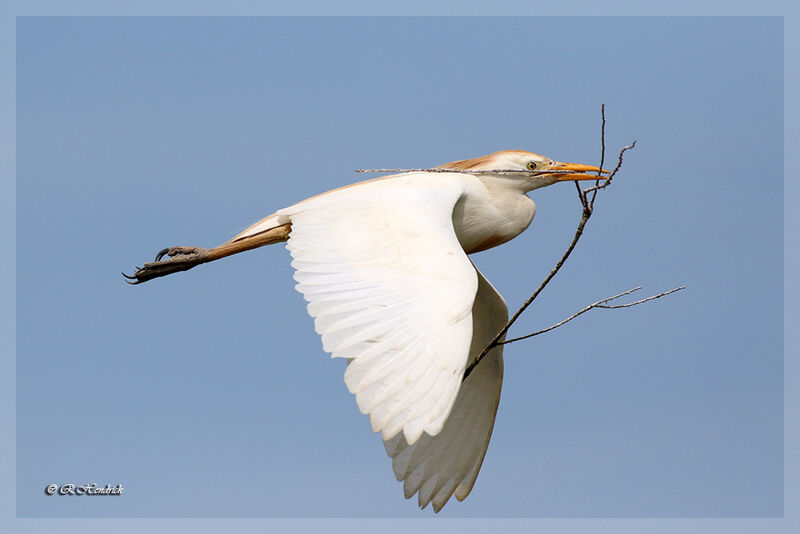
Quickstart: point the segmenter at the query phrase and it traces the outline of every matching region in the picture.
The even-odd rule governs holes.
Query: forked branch
[[[591,309],[600,308],[607,309],[629,307],[643,303],[675,292],[686,288],[681,287],[630,303],[621,305],[607,305],[608,302],[629,294],[640,289],[639,287],[602,300],[588,306],[582,310],[562,321],[545,329],[512,339],[503,340],[510,328],[533,302],[556,275],[569,257],[583,234],[584,229],[593,212],[595,199],[598,191],[607,188],[622,167],[624,154],[635,147],[637,141],[633,141],[630,145],[624,146],[619,153],[616,166],[604,182],[600,183],[600,174],[598,170],[598,179],[594,186],[583,189],[575,182],[578,196],[582,206],[582,214],[572,240],[564,253],[550,272],[535,291],[523,303],[491,341],[476,358],[465,369],[463,380],[466,380],[470,373],[493,348],[525,339],[547,332],[559,327]],[[601,107],[601,153],[599,169],[602,169],[605,161],[605,108],[604,103]]]

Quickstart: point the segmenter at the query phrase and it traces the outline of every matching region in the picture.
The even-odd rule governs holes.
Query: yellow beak
[[[610,171],[595,166],[583,164],[558,162],[552,168],[552,170],[565,171],[575,171],[575,173],[571,173],[555,174],[557,181],[599,180],[603,180],[608,179],[608,176],[601,176],[601,173],[610,174]],[[587,174],[589,173],[596,173],[594,174]]]

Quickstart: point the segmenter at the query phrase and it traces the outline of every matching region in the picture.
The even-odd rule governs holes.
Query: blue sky
[[[431,165],[505,148],[525,148],[562,160],[597,163],[600,101],[607,103],[609,150],[638,139],[614,188],[603,194],[580,249],[515,332],[543,327],[595,300],[641,284],[650,293],[686,284],[688,291],[633,310],[593,313],[552,334],[507,347],[505,386],[492,442],[473,494],[463,503],[451,502],[440,515],[476,517],[772,517],[783,514],[783,105],[782,23],[780,19],[535,19],[21,19],[17,30],[17,514],[29,517],[428,517],[403,498],[382,448],[341,381],[342,365],[326,358],[292,283],[287,252],[275,246],[131,289],[116,275],[170,244],[216,245],[263,215],[313,194],[360,179],[353,168]],[[510,244],[474,257],[513,308],[536,286],[569,241],[580,211],[572,187],[553,187],[532,195],[540,208],[531,230]],[[124,485],[128,494],[114,501],[50,499],[41,492],[48,482],[83,478]]]

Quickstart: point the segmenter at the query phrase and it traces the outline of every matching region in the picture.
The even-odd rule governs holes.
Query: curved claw
[[[135,275],[129,275],[124,272],[121,272],[122,276],[127,279],[125,280],[128,284],[135,285],[142,282],[140,281],[139,281]],[[141,270],[141,267],[136,266],[137,271]],[[134,279],[134,282],[129,281]]]
[[[160,262],[163,257],[169,253],[170,249],[171,248],[165,248],[160,251],[159,251],[155,257],[154,262]]]

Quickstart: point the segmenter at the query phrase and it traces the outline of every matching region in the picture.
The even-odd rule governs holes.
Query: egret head
[[[545,156],[526,151],[516,150],[505,150],[476,158],[451,162],[440,166],[442,168],[461,170],[489,171],[493,170],[502,171],[519,171],[515,172],[481,173],[481,176],[492,176],[514,184],[527,191],[550,185],[560,181],[570,181],[607,179],[608,171],[592,165],[559,162]],[[556,171],[551,174],[547,171]]]

